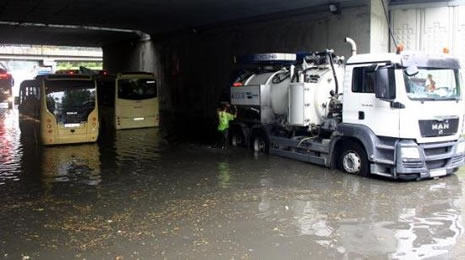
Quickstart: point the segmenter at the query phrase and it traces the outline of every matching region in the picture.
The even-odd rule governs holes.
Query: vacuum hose
[[[335,89],[336,95],[339,94],[339,88],[337,76],[334,65],[333,56],[333,50],[327,50],[326,52],[329,58],[330,65],[333,73],[333,75],[335,82]]]

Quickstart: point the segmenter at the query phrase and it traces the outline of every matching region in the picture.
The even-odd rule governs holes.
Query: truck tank
[[[287,102],[289,109],[287,116],[288,124],[298,126],[321,125],[328,116],[329,111],[328,109],[331,98],[332,97],[330,93],[336,91],[334,76],[330,68],[310,68],[305,71],[304,80],[303,82],[290,83],[288,93],[288,97]],[[342,78],[343,70],[340,66],[336,66],[335,71],[339,78]]]
[[[330,92],[335,90],[334,76],[330,67],[326,66],[317,66],[306,69],[304,73],[297,75],[291,83],[290,71],[286,69],[270,72],[254,74],[249,77],[240,87],[231,87],[231,103],[238,106],[240,111],[249,110],[254,110],[259,113],[260,123],[266,124],[275,123],[277,119],[285,119],[286,124],[290,125],[306,127],[310,125],[321,125],[328,114],[328,104],[331,97]],[[342,78],[343,71],[342,66],[337,65],[335,68],[338,78]],[[248,118],[240,118],[244,120]]]

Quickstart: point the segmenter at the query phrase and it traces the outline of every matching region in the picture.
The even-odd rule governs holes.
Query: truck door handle
[[[365,118],[365,113],[362,111],[358,111],[358,119],[360,120],[364,120]]]
[[[391,108],[404,109],[405,107],[405,105],[399,102],[391,102],[390,104]]]

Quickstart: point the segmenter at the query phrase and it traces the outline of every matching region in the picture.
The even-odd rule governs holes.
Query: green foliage
[[[80,66],[95,70],[102,70],[103,68],[103,62],[97,62],[99,61],[93,62],[89,62],[69,61],[65,62],[61,61],[63,62],[57,62],[57,65],[56,70],[62,70],[79,69]]]

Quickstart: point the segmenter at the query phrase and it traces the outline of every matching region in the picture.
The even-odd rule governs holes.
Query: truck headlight
[[[465,153],[465,142],[461,142],[457,144],[456,149],[456,153],[458,154],[462,153],[461,154]]]
[[[402,159],[420,159],[420,153],[418,148],[416,147],[402,147],[401,150],[401,155]]]

